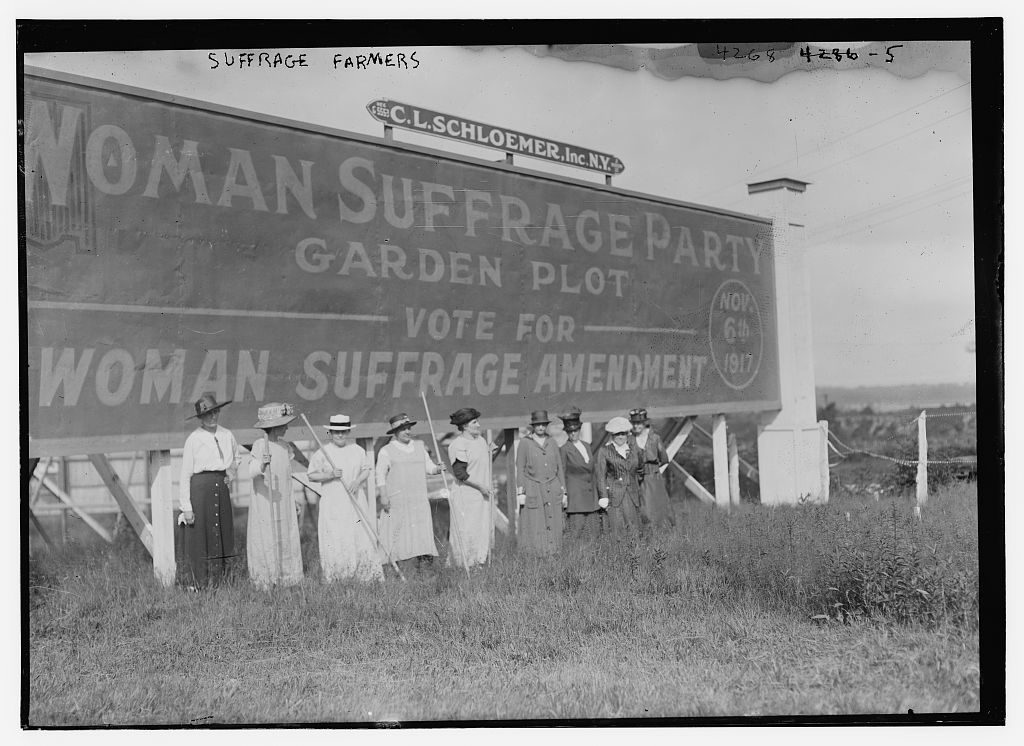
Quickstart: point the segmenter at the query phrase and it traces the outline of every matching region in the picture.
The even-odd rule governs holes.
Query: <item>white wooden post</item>
[[[918,459],[916,493],[917,501],[917,507],[919,508],[927,504],[928,497],[927,474],[927,444],[926,421],[926,412],[922,411],[919,416],[918,421]]]
[[[829,424],[827,420],[822,420],[818,422],[820,429],[819,462],[819,471],[821,482],[821,491],[822,501],[827,502],[830,496],[830,482],[828,438],[828,434]]]
[[[713,416],[712,440],[713,446],[714,480],[716,506],[728,510],[730,504],[729,491],[729,474],[726,420],[724,415],[718,414]]]
[[[741,500],[740,496],[739,475],[739,465],[737,441],[734,432],[728,435],[728,461],[730,505],[733,507],[739,507]]]
[[[674,460],[677,454],[687,439],[694,427],[696,418],[693,416],[685,417],[683,425],[678,433],[666,447],[667,455],[670,463]],[[661,473],[664,473],[668,467],[667,463],[660,468]]]
[[[155,577],[161,584],[168,587],[174,585],[176,570],[174,538],[174,498],[170,451],[166,450],[147,451],[146,471],[150,502],[153,564]]]

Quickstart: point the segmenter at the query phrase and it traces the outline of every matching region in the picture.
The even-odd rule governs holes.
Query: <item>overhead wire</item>
[[[858,129],[853,132],[828,142],[810,152],[819,153],[859,134],[875,127],[903,114],[916,109],[952,93],[970,84],[964,83],[911,106]],[[744,183],[748,180],[730,182],[710,192],[706,192],[696,198],[699,202],[730,188]],[[765,173],[800,160],[798,155],[757,171],[750,177],[753,178],[758,173]],[[810,154],[805,153],[804,157]]]

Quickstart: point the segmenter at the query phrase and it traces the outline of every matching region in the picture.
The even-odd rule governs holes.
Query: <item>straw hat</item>
[[[406,413],[399,413],[389,418],[389,424],[390,428],[387,432],[387,434],[392,434],[405,427],[411,427],[418,423],[416,421],[412,421]]]
[[[258,409],[258,421],[254,426],[255,428],[266,429],[287,425],[296,418],[293,407],[289,404],[285,403],[270,403]]]
[[[229,400],[218,403],[213,394],[205,393],[194,404],[196,414],[185,419],[193,419],[217,410],[233,401]]]
[[[329,431],[345,432],[352,429],[351,418],[347,415],[341,414],[331,415],[329,423],[325,428]]]

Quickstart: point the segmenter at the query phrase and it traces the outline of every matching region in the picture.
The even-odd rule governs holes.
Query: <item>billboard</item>
[[[351,415],[360,435],[382,434],[389,415],[404,411],[422,421],[421,390],[427,393],[435,421],[464,405],[482,410],[485,428],[523,424],[533,408],[556,413],[577,404],[593,422],[645,405],[653,416],[777,409],[779,396],[772,236],[765,220],[292,122],[67,76],[30,71],[24,85],[24,187],[30,452],[39,454],[179,447],[191,426],[192,402],[204,391],[235,402],[222,413],[222,423],[247,435],[260,402],[288,401],[318,424],[337,411]]]

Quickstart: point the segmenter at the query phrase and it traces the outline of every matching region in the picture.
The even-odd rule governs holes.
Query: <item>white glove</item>
[[[449,489],[445,488],[441,488],[438,493],[440,498],[445,499],[450,499],[451,493]]]
[[[567,508],[568,504],[568,498],[567,494],[563,493],[562,498],[561,504],[563,509]]]
[[[607,509],[609,502],[608,498],[603,497],[598,500],[599,508],[603,509]]]
[[[519,508],[524,507],[526,502],[526,498],[525,493],[517,493],[517,503]]]

